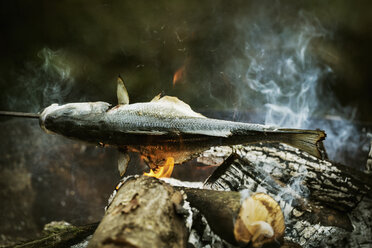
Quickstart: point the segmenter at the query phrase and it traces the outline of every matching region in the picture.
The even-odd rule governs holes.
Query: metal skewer
[[[31,118],[38,119],[40,116],[40,114],[34,113],[19,112],[5,111],[0,111],[0,116],[5,116],[16,117]]]

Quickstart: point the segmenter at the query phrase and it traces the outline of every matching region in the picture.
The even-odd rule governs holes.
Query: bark
[[[321,246],[332,247],[351,247],[355,245],[371,244],[371,211],[365,209],[372,206],[369,197],[370,184],[365,174],[331,162],[318,160],[313,157],[285,145],[272,146],[268,145],[258,145],[256,146],[233,146],[234,154],[223,163],[206,182],[205,187],[217,190],[239,191],[244,190],[251,192],[265,192],[278,201],[284,212],[286,221],[286,233],[285,240],[300,244],[304,247],[317,247]]]
[[[175,210],[181,203],[183,198],[180,192],[176,191],[170,186],[154,178],[142,177],[127,180],[118,191],[116,195],[88,245],[89,248],[100,247],[186,247],[187,237],[187,231],[183,219]]]

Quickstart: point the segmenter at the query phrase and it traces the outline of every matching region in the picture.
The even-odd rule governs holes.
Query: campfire
[[[218,248],[248,247],[255,248],[372,247],[372,241],[372,128],[370,112],[371,45],[369,4],[353,5],[335,1],[313,4],[295,1],[261,1],[155,2],[99,1],[38,1],[30,3],[4,2],[2,14],[4,50],[0,66],[1,99],[0,104],[0,185],[2,224],[0,228],[0,247],[139,248],[157,247]]]

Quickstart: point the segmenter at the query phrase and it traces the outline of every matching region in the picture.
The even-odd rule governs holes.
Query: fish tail
[[[326,159],[327,157],[322,141],[325,139],[326,135],[324,131],[318,130],[308,130],[286,129],[280,129],[279,131],[284,132],[282,133],[286,135],[281,136],[280,142],[285,143],[292,146],[304,151],[318,158],[322,159]]]

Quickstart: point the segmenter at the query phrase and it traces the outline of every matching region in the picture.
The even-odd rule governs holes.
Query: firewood
[[[188,233],[179,213],[186,214],[181,204],[184,195],[192,207],[199,209],[208,220],[213,231],[223,239],[234,245],[244,245],[251,244],[251,247],[260,247],[265,243],[277,248],[285,230],[283,213],[276,201],[266,194],[255,194],[246,198],[238,192],[227,192],[202,189],[195,189],[183,187],[173,187],[156,179],[143,176],[129,179],[122,184],[108,208],[106,213],[89,244],[89,247],[128,247],[185,247]]]
[[[182,190],[187,196],[187,201],[189,201],[191,206],[199,210],[205,217],[213,232],[226,241],[234,245],[245,245],[249,244],[253,247],[260,247],[264,244],[268,247],[278,247],[283,236],[285,227],[283,214],[279,206],[275,200],[266,194],[262,193],[254,194],[246,198],[238,192],[218,191],[212,190],[196,189],[177,187],[177,189]]]
[[[258,170],[284,185],[290,184],[294,177],[301,177],[301,182],[309,191],[309,197],[312,201],[343,211],[348,211],[354,208],[361,200],[366,195],[372,198],[372,184],[368,175],[362,172],[340,164],[318,159],[294,148],[283,144],[260,144],[262,145],[240,146],[234,146],[232,150],[242,158]],[[244,182],[238,182],[237,179],[231,179],[235,186],[232,188],[225,185],[220,185],[222,189],[226,187],[230,190],[245,189]],[[208,185],[215,176],[210,178]],[[241,172],[236,171],[237,175]],[[226,148],[226,152],[230,151]],[[236,175],[229,175],[233,177]]]
[[[321,161],[297,150],[283,145],[271,146],[267,145],[247,146],[247,147],[240,146],[232,147],[235,154],[229,157],[213,174],[206,182],[205,187],[210,189],[234,191],[247,190],[251,192],[265,192],[278,201],[284,212],[286,223],[286,231],[285,240],[299,244],[305,247],[319,246],[336,247],[348,245],[353,246],[361,244],[371,244],[371,227],[370,210],[366,210],[372,206],[369,195],[370,183],[363,173],[355,171],[347,167],[326,161]]]
[[[156,179],[142,176],[143,177],[134,178],[127,180],[118,191],[116,195],[88,245],[89,248],[100,247],[140,247],[144,248],[153,247],[186,247],[187,241],[187,231],[182,217],[177,214],[175,209],[183,200],[181,193],[175,190],[167,184]]]

